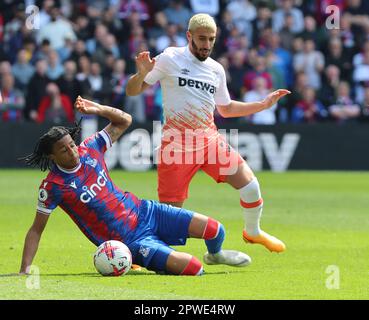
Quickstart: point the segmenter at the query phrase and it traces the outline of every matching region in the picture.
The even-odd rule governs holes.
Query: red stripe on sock
[[[202,268],[201,262],[196,258],[194,257],[192,257],[190,261],[183,271],[182,271],[181,275],[197,275]]]
[[[217,235],[219,227],[219,222],[211,218],[208,218],[208,221],[204,231],[203,238],[203,239],[208,240],[215,238]]]
[[[261,198],[255,202],[249,203],[245,203],[247,202],[242,201],[242,199],[240,199],[240,203],[242,207],[247,208],[254,208],[259,206],[263,203],[263,199]]]

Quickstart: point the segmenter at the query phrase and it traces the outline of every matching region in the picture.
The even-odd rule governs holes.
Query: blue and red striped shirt
[[[107,240],[117,240],[129,243],[134,240],[134,232],[138,225],[138,213],[141,200],[131,193],[123,191],[114,184],[109,175],[104,158],[105,151],[112,145],[110,137],[106,131],[102,130],[82,142],[78,147],[80,163],[75,169],[68,171],[55,165],[40,185],[37,211],[44,214],[50,214],[59,205],[72,219],[80,229],[94,244],[98,245]]]

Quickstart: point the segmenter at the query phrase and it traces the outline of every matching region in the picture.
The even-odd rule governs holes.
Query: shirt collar
[[[196,58],[190,50],[189,47],[189,45],[187,45],[185,49],[185,55],[193,62],[202,62]]]
[[[64,173],[70,174],[73,173],[77,172],[80,168],[82,164],[81,161],[80,162],[75,168],[71,169],[62,168],[62,167],[56,164],[57,168]]]

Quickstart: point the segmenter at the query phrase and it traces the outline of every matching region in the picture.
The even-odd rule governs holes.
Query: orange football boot
[[[286,247],[284,243],[280,240],[275,237],[270,235],[267,233],[263,231],[261,231],[259,235],[255,236],[251,236],[247,234],[245,230],[243,230],[243,240],[246,242],[253,244],[257,243],[260,244],[264,245],[266,248],[272,252],[277,252],[279,253],[285,251]]]

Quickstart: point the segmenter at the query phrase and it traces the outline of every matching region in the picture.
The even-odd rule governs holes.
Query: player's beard
[[[193,53],[197,59],[198,58],[201,61],[205,61],[210,55],[212,51],[212,48],[209,49],[209,50],[205,49],[199,49],[199,48],[195,43],[193,39],[191,41],[192,47],[194,52]],[[207,52],[207,54],[205,56],[200,54],[202,53],[200,52],[204,52],[204,50],[208,51]]]

